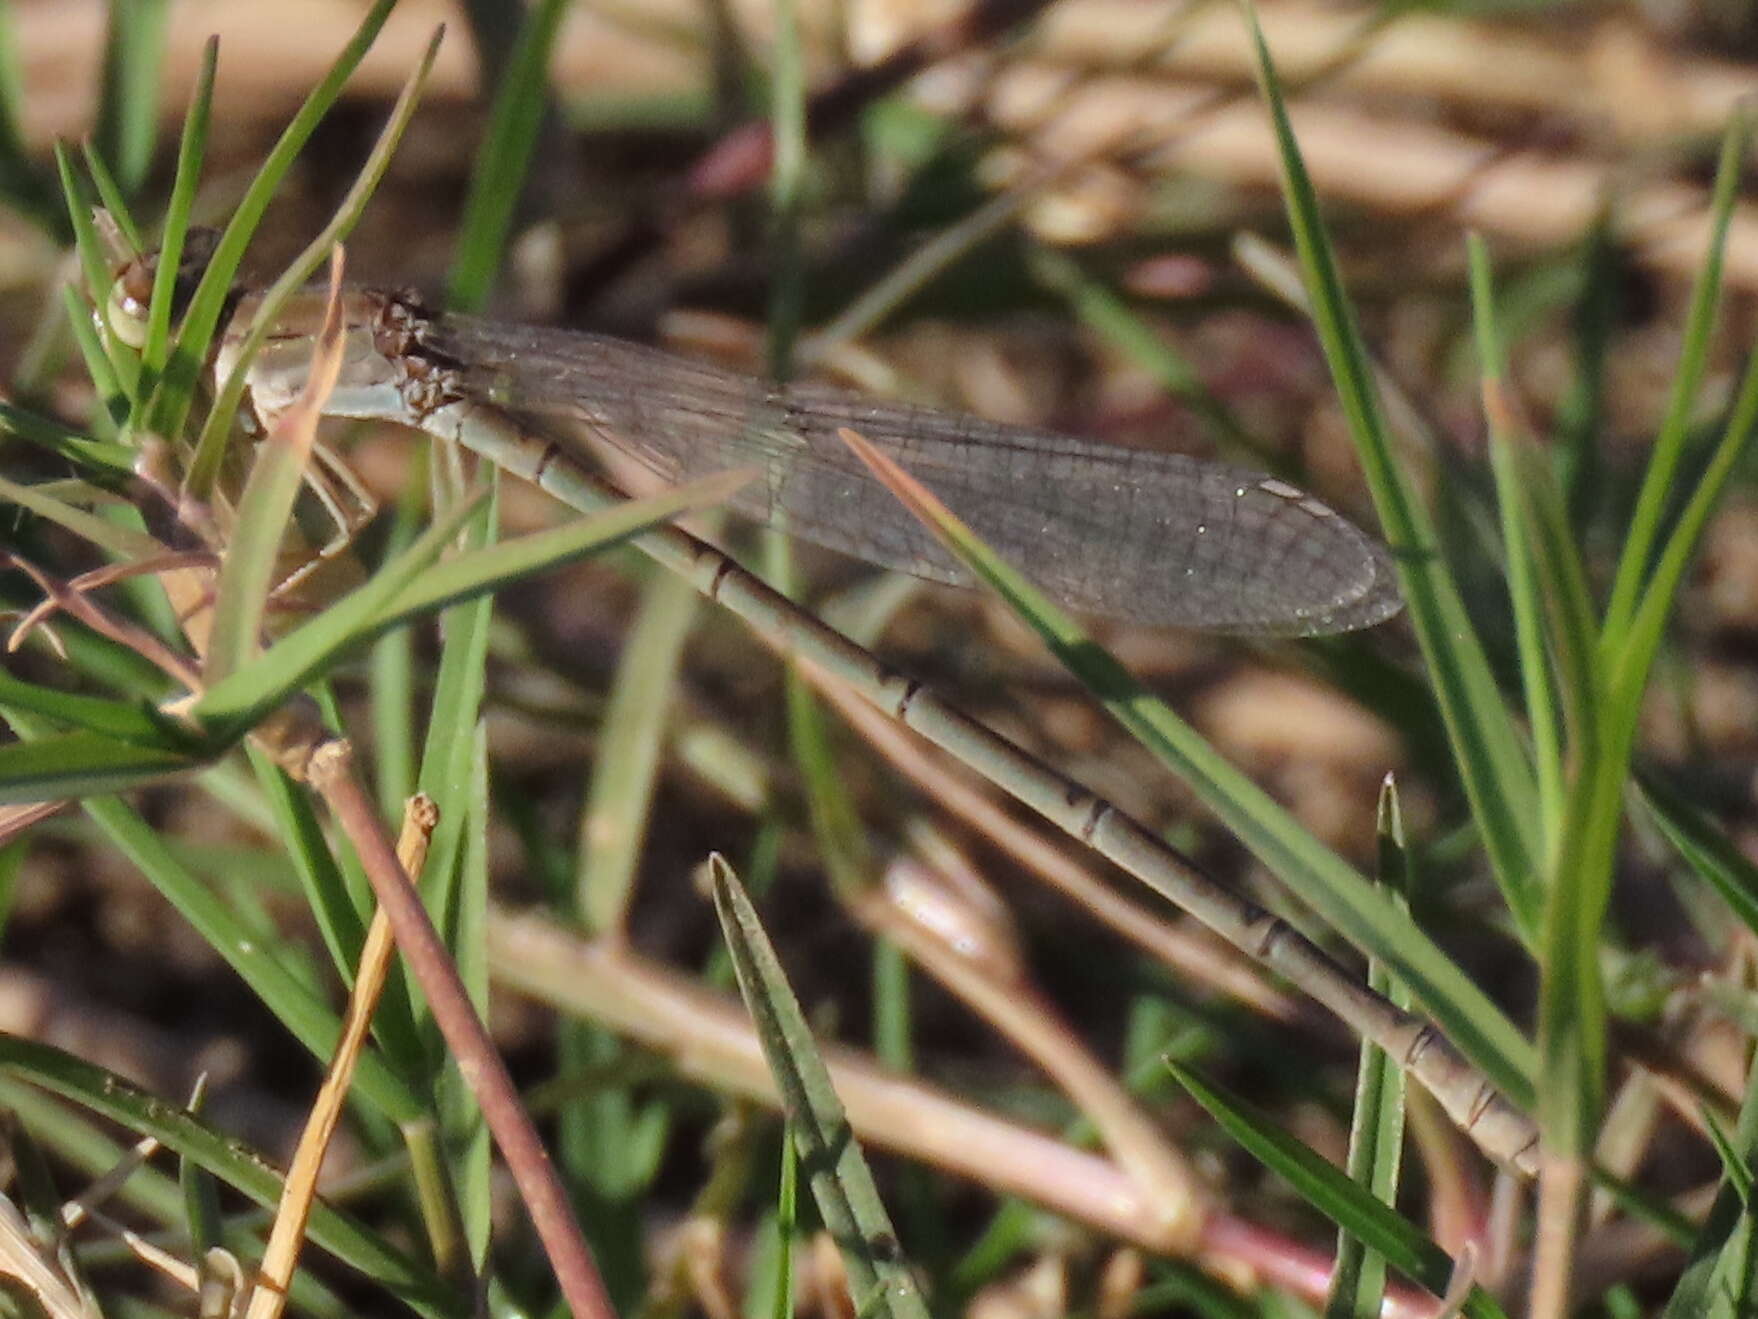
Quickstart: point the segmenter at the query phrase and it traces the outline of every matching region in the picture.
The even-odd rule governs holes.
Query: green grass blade
[[[159,435],[182,436],[193,401],[195,386],[241,262],[255,229],[295,159],[366,54],[397,0],[375,0],[350,42],[300,108],[253,179],[217,243],[215,251],[191,301],[156,400],[149,411],[147,429]],[[93,287],[107,289],[106,282]]]
[[[193,768],[202,763],[182,750],[131,743],[83,730],[0,746],[0,804],[21,804],[129,790]],[[8,711],[9,720],[17,724],[18,711]]]
[[[277,1202],[282,1184],[269,1159],[244,1147],[237,1137],[218,1132],[187,1112],[108,1072],[44,1044],[0,1034],[0,1071],[57,1094],[138,1134],[151,1135],[176,1154],[190,1160],[258,1204],[271,1209]],[[319,1201],[313,1207],[309,1228],[312,1240],[422,1314],[441,1319],[462,1319],[472,1313],[471,1301],[408,1258],[389,1249],[381,1236],[366,1229]]]
[[[27,682],[0,668],[0,708],[25,710],[44,715],[58,724],[148,749],[195,752],[195,747],[180,746],[177,726],[149,707],[138,704],[73,693]]]
[[[1347,1168],[1350,1179],[1389,1207],[1395,1207],[1401,1171],[1405,1118],[1405,1078],[1378,1046],[1363,1040],[1360,1053]],[[1339,1239],[1325,1313],[1327,1319],[1373,1319],[1381,1314],[1385,1289],[1385,1259],[1353,1233],[1342,1230]],[[1408,900],[1410,888],[1409,862],[1396,787],[1388,778],[1379,803],[1380,881]],[[1377,963],[1369,968],[1369,986],[1402,1005],[1407,997]]]
[[[1691,1250],[1691,1260],[1662,1313],[1664,1319],[1695,1319],[1699,1316],[1737,1316],[1750,1312],[1758,1271],[1758,1217],[1730,1178],[1724,1182]],[[1750,1063],[1737,1131],[1732,1138],[1734,1159],[1749,1169],[1758,1161],[1758,1066]]]
[[[798,1004],[743,888],[721,857],[711,857],[710,867],[715,905],[733,961],[740,988],[781,1095],[784,1112],[822,1218],[841,1251],[853,1303],[861,1314],[926,1319],[928,1312],[905,1261],[898,1258],[896,1236]]]
[[[1702,880],[1707,882],[1748,929],[1758,934],[1758,869],[1729,835],[1685,796],[1656,775],[1643,774],[1638,778],[1645,802],[1669,844]]]
[[[1543,1118],[1550,1141],[1559,1152],[1585,1158],[1599,1114],[1606,1068],[1605,1005],[1598,950],[1613,877],[1626,786],[1644,689],[1668,619],[1698,540],[1731,473],[1758,426],[1758,352],[1750,356],[1736,401],[1715,451],[1666,543],[1616,652],[1601,651],[1603,699],[1576,755],[1581,766],[1573,789],[1549,911],[1539,1016],[1544,1065],[1543,1091],[1549,1110]]]
[[[418,787],[438,804],[441,819],[430,841],[422,894],[439,930],[452,934],[473,789],[475,732],[486,688],[488,643],[493,601],[486,597],[448,596],[445,602],[458,604],[439,618],[443,644],[433,688],[427,732],[417,779]],[[459,558],[504,554],[507,547],[520,542],[498,542],[500,475],[489,475],[488,498],[481,515],[464,528]]]
[[[282,308],[351,232],[372,197],[415,110],[437,54],[443,29],[435,31],[421,59],[408,76],[372,150],[339,206],[325,226],[261,296],[254,319],[245,336],[230,376],[222,382],[202,429],[185,483],[188,490],[204,496],[217,480],[234,419],[247,387],[247,374],[258,350],[278,324]],[[197,304],[215,276],[220,254],[218,250],[192,302],[178,350],[180,361],[202,361],[192,357],[196,347],[188,342]],[[243,202],[219,242],[223,250],[245,211]],[[230,290],[230,273],[220,294],[222,302]],[[209,341],[205,336],[198,341],[204,355]],[[254,220],[244,234],[246,242]]]
[[[1514,432],[1508,409],[1501,405],[1507,362],[1497,320],[1486,246],[1475,233],[1469,239],[1474,314],[1494,476],[1502,520],[1504,555],[1526,711],[1534,747],[1540,819],[1553,839],[1561,826],[1563,760],[1538,577],[1540,552],[1534,525],[1535,515],[1527,501],[1521,467],[1513,448],[1527,438]]]
[[[21,485],[0,477],[0,500],[20,507],[67,530],[120,559],[150,559],[167,553],[166,548],[149,535],[118,524],[56,498],[37,487]]]
[[[1710,209],[1712,230],[1706,258],[1694,282],[1677,371],[1673,381],[1667,412],[1656,439],[1619,561],[1605,617],[1601,648],[1608,659],[1623,648],[1651,562],[1689,437],[1692,414],[1699,396],[1720,296],[1727,234],[1739,192],[1749,127],[1749,111],[1736,108],[1724,137]]]
[[[671,573],[659,573],[646,583],[639,612],[624,649],[600,727],[595,765],[579,825],[575,877],[575,912],[587,932],[597,935],[623,930],[673,712],[672,689],[677,677],[685,643],[697,615],[697,593],[687,581]]]
[[[376,785],[381,812],[393,818],[416,788],[415,723],[416,695],[414,637],[408,629],[395,629],[384,634],[373,646],[369,687],[371,702],[371,723]],[[412,457],[403,490],[397,502],[386,544],[387,557],[402,552],[418,533],[425,506],[427,451],[422,445]]]
[[[206,47],[180,137],[176,171],[172,191],[163,220],[159,248],[159,264],[148,310],[146,333],[141,350],[142,368],[153,382],[163,373],[170,349],[170,334],[178,272],[198,187],[211,123],[213,90],[218,58],[218,39],[211,39]],[[136,402],[144,408],[144,396]]]
[[[134,450],[124,445],[84,435],[51,418],[44,417],[9,402],[0,400],[0,430],[63,457],[82,469],[97,468],[113,476],[131,475]]]
[[[111,172],[102,156],[89,141],[81,143],[81,156],[88,177],[98,193],[99,204],[106,210],[117,227],[118,234],[133,255],[139,255],[143,249],[141,236],[130,212],[122,186]]]
[[[98,151],[112,166],[126,193],[134,194],[142,187],[151,164],[157,126],[161,71],[169,13],[169,0],[111,0],[95,135]]]
[[[488,124],[473,170],[447,290],[447,304],[456,310],[475,311],[482,307],[498,272],[548,101],[547,69],[568,0],[539,0],[527,12],[495,89]]]
[[[1395,1210],[1288,1133],[1280,1123],[1204,1082],[1195,1072],[1168,1058],[1166,1064],[1180,1083],[1245,1151],[1288,1183],[1293,1190],[1332,1221],[1382,1254],[1389,1266],[1439,1296],[1447,1294],[1453,1268],[1453,1258]],[[1464,1302],[1462,1313],[1480,1319],[1501,1319],[1503,1312],[1483,1289],[1474,1287]]]
[[[460,506],[450,517],[437,522],[404,553],[334,605],[284,637],[260,657],[208,687],[184,713],[196,726],[207,728],[213,737],[241,737],[254,723],[312,680],[334,657],[374,637],[381,628],[379,622],[398,595],[409,589],[436,561],[478,503]]]
[[[1735,402],[1708,464],[1693,486],[1689,498],[1661,552],[1621,645],[1607,654],[1608,692],[1613,706],[1622,701],[1633,707],[1640,699],[1670,616],[1704,531],[1722,495],[1758,429],[1758,350],[1749,353]]]
[[[1397,562],[1410,620],[1419,641],[1452,742],[1464,787],[1498,880],[1523,930],[1539,929],[1538,859],[1542,856],[1536,818],[1534,775],[1458,588],[1440,553],[1433,522],[1394,459],[1367,359],[1322,222],[1314,189],[1301,161],[1279,83],[1254,12],[1247,9],[1261,85],[1271,115],[1282,164],[1287,211],[1308,288],[1313,318],[1389,544]]]

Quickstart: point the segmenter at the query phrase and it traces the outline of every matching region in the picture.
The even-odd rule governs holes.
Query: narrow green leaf
[[[214,1130],[190,1113],[132,1085],[124,1079],[44,1044],[0,1034],[0,1072],[18,1077],[107,1118],[140,1135],[151,1135],[167,1148],[198,1165],[260,1205],[271,1209],[279,1199],[281,1180],[268,1159],[247,1149],[238,1138]],[[473,1312],[471,1301],[412,1261],[388,1248],[380,1234],[365,1230],[351,1218],[329,1208],[320,1200],[313,1207],[309,1225],[310,1239],[423,1315],[461,1319]]]
[[[659,573],[648,580],[637,617],[624,649],[601,722],[595,764],[578,827],[575,878],[575,909],[586,931],[597,936],[622,930],[646,836],[650,809],[674,709],[672,694],[687,637],[697,614],[697,592],[677,574]]]
[[[899,1257],[898,1241],[804,1017],[747,896],[724,860],[715,855],[709,863],[716,908],[744,998],[782,1098],[783,1109],[821,1216],[841,1251],[853,1302],[861,1314],[925,1319],[928,1313],[907,1263]]]
[[[99,152],[111,163],[125,191],[136,193],[144,182],[151,163],[157,126],[160,77],[169,12],[169,0],[111,0],[98,107],[96,138]]]
[[[0,804],[21,804],[123,791],[196,767],[201,763],[182,751],[119,740],[83,730],[0,746]]]
[[[36,712],[62,725],[148,749],[196,756],[197,745],[187,739],[187,731],[146,705],[72,693],[27,682],[0,668],[0,707]]]
[[[437,561],[451,539],[481,503],[473,499],[432,525],[411,547],[342,599],[277,642],[250,665],[238,669],[203,692],[181,713],[196,726],[207,728],[212,736],[227,738],[241,737],[256,721],[297,692],[337,656],[375,636],[388,607]]]
[[[482,307],[499,268],[547,104],[547,69],[561,21],[568,7],[567,0],[540,0],[527,10],[512,51],[495,88],[488,125],[473,169],[447,292],[447,304],[457,310],[475,311]]]
[[[1691,302],[1682,339],[1679,364],[1672,383],[1667,412],[1656,438],[1620,558],[1606,614],[1601,646],[1608,660],[1624,646],[1626,633],[1637,610],[1641,588],[1650,571],[1652,557],[1688,440],[1692,416],[1700,395],[1720,293],[1728,229],[1738,197],[1746,151],[1749,110],[1736,107],[1724,136],[1710,208],[1711,235],[1704,261],[1693,284]]]
[[[173,187],[162,224],[157,271],[149,303],[145,335],[140,352],[143,369],[154,382],[164,370],[171,343],[170,332],[179,275],[211,123],[214,81],[217,72],[218,42],[215,37],[206,44],[182,130]],[[143,409],[147,401],[144,390],[136,405]]]
[[[1737,843],[1711,818],[1657,774],[1640,774],[1637,781],[1654,819],[1666,839],[1698,876],[1711,885],[1733,912],[1753,933],[1758,933],[1758,870]]]
[[[1523,931],[1539,929],[1541,894],[1535,880],[1542,851],[1538,835],[1533,774],[1472,621],[1444,559],[1430,517],[1394,459],[1368,362],[1320,215],[1316,194],[1302,163],[1277,76],[1254,11],[1247,8],[1260,82],[1271,116],[1283,170],[1285,202],[1309,293],[1313,318],[1386,535],[1398,565],[1406,603],[1450,735],[1464,787],[1500,885]]]
[[[248,372],[261,346],[278,325],[282,310],[349,234],[366,209],[414,113],[439,48],[443,28],[436,30],[415,68],[410,73],[370,153],[331,219],[258,300],[255,316],[240,342],[231,375],[221,383],[201,431],[185,482],[187,489],[204,496],[216,482],[236,415],[248,385]],[[179,355],[193,354],[196,346],[187,342],[198,303],[218,269],[226,269],[228,282],[221,299],[230,295],[230,277],[236,266],[220,267],[221,253],[246,210],[242,204],[221,239],[192,304],[179,345]],[[196,360],[196,370],[204,362],[212,327],[198,341],[204,356]]]
[[[376,0],[346,47],[288,125],[251,183],[222,234],[190,304],[145,429],[158,435],[181,436],[193,401],[195,385],[231,290],[237,270],[255,229],[298,154],[366,54],[397,0]],[[107,289],[107,283],[100,278],[93,290]]]
[[[1281,1178],[1315,1209],[1381,1254],[1389,1266],[1439,1296],[1446,1295],[1453,1271],[1453,1259],[1402,1215],[1295,1138],[1280,1123],[1203,1081],[1198,1074],[1168,1057],[1165,1064],[1177,1080],[1245,1151]],[[1475,1319],[1501,1319],[1503,1312],[1487,1292],[1474,1287],[1464,1302],[1462,1313]]]

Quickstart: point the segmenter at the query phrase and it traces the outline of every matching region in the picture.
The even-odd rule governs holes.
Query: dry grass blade
[[[324,1158],[341,1118],[359,1054],[366,1047],[374,1011],[385,984],[396,950],[389,919],[382,910],[375,912],[362,949],[355,982],[344,1018],[343,1031],[322,1086],[315,1098],[286,1177],[285,1185],[244,1319],[278,1319],[285,1308]],[[396,854],[408,877],[418,883],[425,861],[427,846],[439,818],[430,798],[417,796],[408,802]]]

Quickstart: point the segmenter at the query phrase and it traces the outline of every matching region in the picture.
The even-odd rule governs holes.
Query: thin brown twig
[[[47,598],[26,616],[33,628],[39,620],[35,616],[46,608],[58,609],[105,637],[141,656],[190,691],[200,690],[200,675],[188,658],[178,654],[146,630],[117,618],[94,603],[87,592],[73,584],[51,577],[21,556],[0,551],[0,561],[15,567],[29,576]]]
[[[246,1313],[246,1319],[278,1319],[285,1307],[317,1188],[318,1175],[338,1124],[396,950],[390,922],[382,906],[374,914],[360,954],[356,978],[330,1066],[313,1104],[286,1176],[281,1198]],[[407,803],[396,855],[406,875],[418,880],[425,863],[429,842],[440,817],[434,800],[421,793]]]
[[[354,847],[404,959],[421,990],[513,1178],[554,1271],[564,1301],[580,1319],[615,1319],[615,1312],[561,1182],[521,1102],[520,1097],[444,946],[390,841],[371,800],[354,771],[352,746],[344,739],[333,739],[314,750],[305,767],[307,780],[322,797]]]

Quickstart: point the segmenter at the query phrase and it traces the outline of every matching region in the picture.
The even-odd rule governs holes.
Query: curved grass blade
[[[283,307],[354,228],[372,197],[413,114],[443,38],[443,27],[436,29],[422,57],[403,84],[397,100],[366,161],[332,218],[259,299],[257,316],[247,332],[231,375],[221,384],[202,429],[185,482],[187,489],[204,496],[216,482],[235,415],[245,392],[249,369],[262,343],[278,323]],[[221,307],[230,291],[237,260],[220,267],[221,254],[246,211],[243,201],[217,247],[192,303],[178,350],[183,361],[199,347],[204,361],[218,315],[195,345],[187,343],[197,304],[220,269],[226,271],[226,282],[216,293]],[[179,427],[158,432],[178,435],[187,409],[178,416]],[[239,257],[254,227],[253,219],[239,246]]]
[[[1174,1076],[1239,1145],[1328,1218],[1380,1253],[1390,1267],[1441,1297],[1451,1286],[1454,1261],[1433,1241],[1392,1208],[1287,1132],[1281,1124],[1220,1091],[1169,1057],[1164,1062]],[[1462,1313],[1475,1319],[1505,1319],[1504,1313],[1489,1294],[1475,1286],[1464,1301]]]
[[[159,262],[149,303],[145,338],[139,353],[146,378],[155,384],[164,369],[170,347],[170,329],[179,274],[210,127],[214,81],[217,72],[218,40],[214,37],[205,45],[196,83],[180,137],[177,164],[171,195],[164,216],[159,247]],[[143,410],[150,396],[150,388],[137,396],[136,407]]]
[[[852,1300],[863,1315],[894,1316],[898,1319],[927,1319],[927,1310],[906,1262],[900,1258],[897,1239],[805,1019],[746,894],[724,859],[714,855],[709,862],[714,900],[741,990],[779,1090],[790,1131],[823,1220],[842,1251]]]
[[[267,1159],[246,1149],[238,1139],[215,1131],[190,1113],[138,1088],[119,1077],[47,1045],[0,1034],[0,1072],[20,1078],[105,1117],[140,1135],[149,1135],[262,1206],[272,1208],[277,1201],[282,1183]],[[422,1314],[439,1319],[462,1319],[472,1313],[470,1300],[408,1258],[388,1249],[379,1235],[362,1229],[352,1219],[321,1205],[315,1207],[309,1226],[311,1239]]]
[[[1543,854],[1538,833],[1532,769],[1458,588],[1440,553],[1431,518],[1394,460],[1369,366],[1321,220],[1315,191],[1304,169],[1283,97],[1255,11],[1246,8],[1260,82],[1271,116],[1282,165],[1287,211],[1309,292],[1313,319],[1387,537],[1397,563],[1408,612],[1432,679],[1468,799],[1500,884],[1526,938],[1534,939],[1539,929],[1541,898],[1537,865]]]
[[[195,385],[245,251],[256,228],[295,159],[369,49],[397,0],[376,0],[347,46],[290,122],[242,198],[220,239],[187,311],[163,381],[147,414],[147,429],[158,435],[181,436],[193,402]],[[101,281],[93,288],[107,288]]]
[[[1697,875],[1709,884],[1750,931],[1758,934],[1758,869],[1731,838],[1682,794],[1655,775],[1641,774],[1637,778],[1645,801],[1665,838]]]
[[[1674,496],[1676,480],[1689,438],[1692,415],[1700,395],[1721,288],[1727,236],[1741,182],[1748,132],[1748,110],[1737,108],[1723,138],[1710,210],[1712,231],[1704,263],[1694,281],[1678,366],[1670,392],[1667,412],[1656,438],[1620,557],[1605,618],[1601,649],[1608,659],[1620,650],[1636,614],[1644,580],[1649,576],[1667,506]]]

